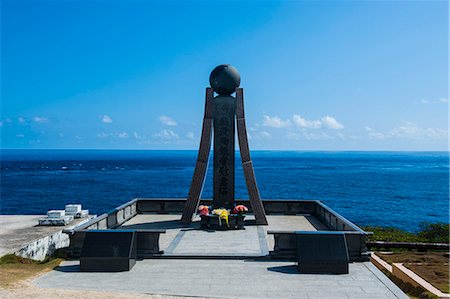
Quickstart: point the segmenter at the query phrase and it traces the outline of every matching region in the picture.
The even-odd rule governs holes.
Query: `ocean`
[[[417,231],[421,222],[449,222],[449,152],[326,152],[304,151],[252,151],[255,173],[262,199],[311,199],[322,200],[325,204],[351,221],[359,225],[391,226],[410,231]],[[1,189],[0,214],[45,214],[48,209],[63,209],[66,203],[80,203],[92,213],[100,214],[136,197],[156,198],[161,197],[187,197],[198,151],[91,150],[90,150],[1,150]],[[236,157],[236,198],[248,198],[238,151]],[[202,196],[207,199],[212,197],[212,156]]]

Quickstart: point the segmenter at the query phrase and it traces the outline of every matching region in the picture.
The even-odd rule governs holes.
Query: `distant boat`
[[[60,168],[63,170],[68,170],[68,167],[64,166]]]

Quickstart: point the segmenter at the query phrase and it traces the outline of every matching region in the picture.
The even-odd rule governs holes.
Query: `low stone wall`
[[[50,256],[58,249],[68,247],[70,243],[70,239],[68,235],[61,230],[57,232],[52,234],[36,240],[26,245],[14,253],[15,254],[22,257],[40,261],[44,260],[46,257]],[[83,223],[86,223],[90,220],[86,219],[86,220],[77,225],[83,225]],[[74,229],[77,227],[75,226],[68,229]]]
[[[356,262],[369,260],[369,255],[367,251],[366,242],[367,236],[371,234],[370,232],[366,232],[337,213],[319,201],[298,201],[306,206],[304,209],[309,208],[310,214],[314,215],[319,220],[330,230],[335,231],[342,231],[345,235],[350,260]],[[296,248],[295,231],[269,231],[268,233],[274,235],[275,243],[274,250],[270,253],[272,257],[285,259],[294,260],[296,256]]]
[[[182,213],[186,200],[181,198],[136,198],[104,214],[100,215],[94,219],[72,230],[68,229],[63,232],[70,235],[76,231],[98,229],[113,229],[119,226],[133,217],[137,214],[148,213],[166,214],[175,213]],[[312,200],[262,200],[267,214],[283,214],[287,215],[306,214],[313,214],[318,201]],[[251,213],[251,206],[248,200],[236,200],[236,204],[243,204],[249,207],[249,212]],[[202,199],[200,204],[212,205],[212,199]]]
[[[315,210],[316,204],[319,201],[313,200],[305,200],[285,199],[281,200],[263,199],[262,201],[266,212],[268,215],[275,214],[293,215],[300,214],[313,214]],[[138,213],[156,213],[161,214],[182,213],[184,207],[187,199],[179,198],[136,198],[137,204],[136,208]],[[252,210],[249,200],[240,200],[236,200],[236,204],[242,204],[248,207],[251,214]],[[201,199],[200,204],[208,205],[212,205],[212,199]]]
[[[324,224],[331,230],[340,231],[356,231],[361,233],[365,233],[365,232],[342,216],[325,205],[319,201],[315,201],[315,205],[314,210],[312,214]]]
[[[17,255],[22,257],[40,261],[44,260],[48,256],[52,255],[56,249],[64,248],[69,246],[69,236],[61,231],[58,232],[53,234],[37,240],[25,246],[15,253]]]
[[[134,199],[112,210],[107,213],[101,215],[75,228],[71,229],[67,229],[63,231],[68,237],[71,243],[67,244],[68,248],[68,255],[71,257],[79,257],[84,240],[85,236],[85,232],[88,230],[100,230],[113,229],[119,226],[133,217],[137,214],[137,207],[138,199]]]
[[[300,200],[286,199],[280,200],[264,199],[263,203],[265,210],[268,215],[274,215],[278,214],[289,215],[313,215],[321,221],[329,230],[342,231],[345,233],[350,259],[353,261],[367,261],[368,259],[365,243],[368,234],[352,223],[317,200]],[[136,198],[114,209],[107,213],[101,215],[83,225],[79,226],[75,229],[63,231],[70,236],[69,254],[75,257],[79,256],[84,239],[86,230],[110,229],[114,229],[138,214],[152,213],[161,214],[181,214],[187,199],[179,198]],[[295,250],[295,244],[290,237],[284,238],[282,243],[280,240],[280,244],[286,244],[284,249],[288,251]],[[241,204],[246,205],[251,213],[251,206],[249,200],[236,200],[236,204]],[[202,199],[200,203],[207,205],[212,204],[212,199]]]
[[[295,231],[268,231],[268,234],[274,235],[275,244],[274,245],[274,250],[270,252],[270,257],[278,259],[295,260],[297,255],[297,247],[295,235]],[[347,244],[349,256],[350,261],[355,262],[361,262],[369,260],[369,255],[365,245],[366,235],[362,234],[358,232],[350,231],[343,231]]]

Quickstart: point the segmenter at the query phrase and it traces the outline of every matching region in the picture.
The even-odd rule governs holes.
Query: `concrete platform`
[[[267,235],[267,230],[283,230],[288,229],[308,231],[321,230],[328,230],[325,226],[313,216],[307,215],[303,216],[299,215],[279,215],[267,216],[269,224],[268,226],[245,225],[245,230],[225,231],[210,231],[200,230],[200,221],[197,217],[192,224],[187,228],[180,223],[180,215],[142,214],[138,214],[117,228],[124,229],[165,229],[167,233],[160,236],[160,249],[164,251],[164,256],[192,256],[215,257],[233,257],[237,258],[266,256],[270,250],[273,250],[274,242],[272,235]],[[247,216],[245,221],[250,222],[254,220],[253,216]]]
[[[198,296],[218,298],[334,298],[344,299],[377,298],[398,298],[407,299],[408,297],[383,274],[369,262],[350,264],[350,273],[345,275],[311,275],[299,274],[292,262],[271,261],[254,259],[240,260],[219,260],[209,259],[203,260],[181,259],[152,259],[139,261],[130,272],[108,273],[80,273],[77,261],[65,262],[58,268],[32,281],[36,287],[104,291],[174,295],[179,296]]]
[[[65,226],[38,226],[38,219],[41,218],[46,217],[46,215],[0,215],[0,256],[18,251],[19,250],[32,242],[59,232],[66,228],[68,228],[87,220],[85,218],[77,219]]]
[[[58,268],[34,280],[36,287],[49,288],[139,293],[184,296],[222,298],[378,298],[409,298],[380,271],[369,262],[349,264],[350,273],[345,275],[307,275],[298,273],[294,262],[272,260],[267,257],[268,251],[273,249],[274,243],[272,235],[267,235],[267,230],[301,230],[305,231],[328,230],[318,219],[311,215],[268,215],[269,226],[252,225],[252,216],[247,217],[248,222],[243,230],[221,231],[209,231],[201,230],[198,218],[187,227],[181,223],[179,214],[138,214],[115,228],[120,229],[164,229],[167,233],[160,236],[160,249],[165,251],[163,256],[157,256],[151,259],[139,260],[131,271],[115,273],[93,273],[79,272],[79,261],[65,262]]]

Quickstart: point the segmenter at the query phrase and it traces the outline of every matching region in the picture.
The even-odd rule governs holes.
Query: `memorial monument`
[[[239,88],[240,82],[240,74],[232,65],[219,65],[210,73],[210,87],[206,89],[205,111],[204,116],[198,156],[189,193],[183,212],[182,223],[191,223],[200,201],[207,171],[212,137],[214,141],[213,166],[213,207],[231,209],[235,206],[235,128],[237,127],[239,146],[243,170],[252,210],[255,216],[256,224],[267,225],[267,221],[264,209],[257,186],[249,149],[244,112],[243,89]],[[235,93],[235,98],[231,95]],[[215,92],[217,96],[213,97]]]

